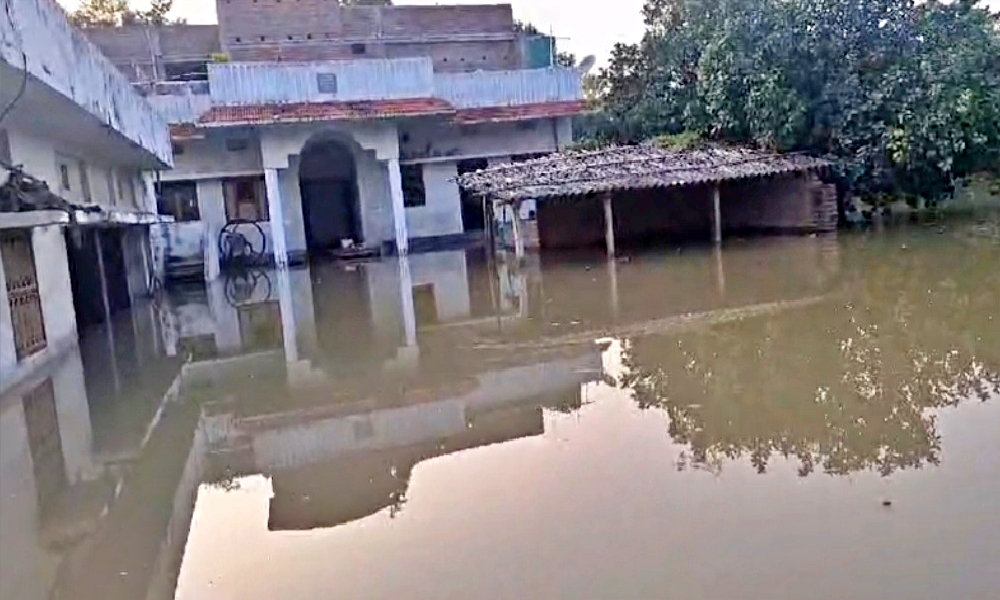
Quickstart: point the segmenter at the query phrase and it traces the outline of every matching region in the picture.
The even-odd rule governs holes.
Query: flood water
[[[534,258],[520,268],[477,252],[445,252],[357,265],[324,264],[285,273],[249,272],[205,285],[186,286],[118,317],[112,328],[90,331],[28,396],[6,397],[0,407],[0,599],[352,599],[586,599],[994,599],[1000,597],[1000,242],[967,223],[821,238],[731,240],[721,252],[702,247],[639,253],[610,263],[598,254]]]

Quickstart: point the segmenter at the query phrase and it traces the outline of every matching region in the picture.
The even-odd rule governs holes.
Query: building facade
[[[308,255],[354,248],[376,254],[435,248],[481,234],[486,224],[482,199],[462,196],[455,180],[460,173],[560,149],[572,141],[571,117],[583,111],[582,72],[556,66],[537,50],[540,38],[519,33],[509,5],[459,6],[345,6],[329,1],[217,0],[219,26],[131,27],[87,30],[88,35],[172,123],[174,169],[160,173],[160,213],[173,216],[177,223],[162,227],[157,245],[158,265],[192,265],[209,280],[217,278],[221,265],[246,253],[266,256],[282,266]]]
[[[65,14],[54,0],[5,0],[6,18],[0,19],[0,181],[6,183],[0,221],[0,392],[22,383],[54,354],[74,346],[80,326],[108,321],[115,310],[126,307],[148,291],[151,262],[148,225],[158,221],[152,183],[147,174],[171,166],[170,132],[164,119],[142,98],[96,47],[69,25]]]

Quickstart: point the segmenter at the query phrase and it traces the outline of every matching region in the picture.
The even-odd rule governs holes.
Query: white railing
[[[579,100],[583,99],[582,76],[575,69],[555,68],[505,71],[481,71],[469,73],[435,73],[435,96],[446,100],[459,109]]]
[[[272,103],[347,101],[424,98],[433,96],[434,86],[433,64],[430,58],[406,58],[402,59],[371,59],[348,61],[332,61],[305,63],[236,63],[209,65],[209,78],[212,99],[215,104],[233,106]]]
[[[173,162],[167,124],[132,87],[125,77],[84,36],[70,25],[63,10],[52,0],[3,0],[0,12],[0,59],[19,70],[26,65],[28,74],[72,101],[117,132],[166,164]]]

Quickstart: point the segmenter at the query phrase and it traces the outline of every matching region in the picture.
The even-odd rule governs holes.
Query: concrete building
[[[4,0],[5,14],[0,20],[0,183],[12,173],[26,173],[37,190],[27,198],[6,192],[28,189],[21,184],[6,184],[0,220],[0,393],[22,382],[51,357],[76,345],[79,327],[109,321],[113,312],[127,307],[148,291],[151,264],[148,225],[159,221],[150,177],[143,174],[168,168],[172,161],[168,124],[95,47],[69,25],[62,9],[52,0]]]
[[[279,265],[353,244],[373,253],[405,252],[466,240],[485,229],[482,201],[462,194],[454,181],[460,173],[564,148],[572,137],[571,116],[584,111],[581,71],[552,66],[552,40],[518,33],[510,5],[460,6],[346,6],[324,0],[217,0],[219,26],[131,27],[87,30],[87,35],[144,92],[172,125],[174,170],[161,173],[160,213],[175,217],[176,224],[162,227],[157,254],[162,264],[203,264],[206,280],[217,279],[221,264],[233,254],[266,255]],[[548,50],[539,54],[539,40]]]

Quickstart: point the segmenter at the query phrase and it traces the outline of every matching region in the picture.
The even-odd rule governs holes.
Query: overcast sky
[[[641,36],[643,31],[641,15],[642,0],[592,0],[588,3],[577,0],[508,0],[514,10],[515,18],[532,23],[545,32],[553,32],[559,40],[559,48],[575,53],[579,58],[594,53],[602,64],[616,42],[636,42]],[[216,23],[215,0],[174,0],[174,9],[172,15],[186,18],[191,23]],[[396,4],[479,4],[500,3],[504,0],[396,0]],[[80,0],[57,0],[72,11]],[[148,0],[131,0],[135,7],[148,6]],[[1000,0],[986,0],[988,4],[1000,10]]]

